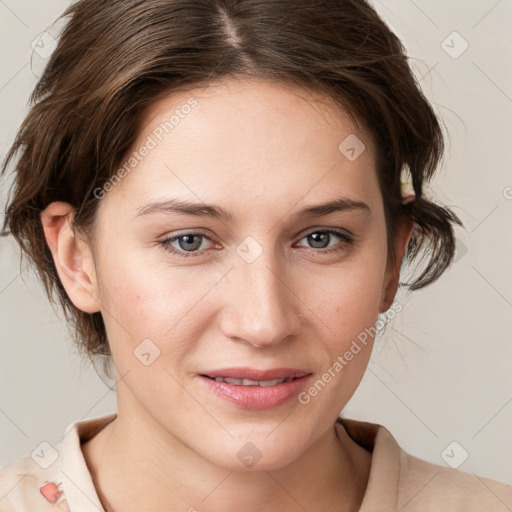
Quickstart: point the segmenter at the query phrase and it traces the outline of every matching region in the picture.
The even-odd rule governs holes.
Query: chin
[[[241,436],[234,440],[230,440],[229,444],[222,447],[218,444],[214,452],[211,451],[212,446],[207,447],[203,457],[208,459],[217,466],[227,470],[242,472],[267,471],[275,471],[285,467],[297,459],[303,452],[298,442],[289,436],[284,436],[281,438],[277,436],[273,440],[266,439],[267,433],[262,433],[261,436],[252,435],[250,436]]]

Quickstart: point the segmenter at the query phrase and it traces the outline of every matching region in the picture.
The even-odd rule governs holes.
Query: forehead
[[[152,128],[159,124],[165,124],[170,118],[169,114],[176,113],[180,118],[173,121],[175,129],[184,119],[190,118],[203,123],[205,128],[207,121],[215,121],[215,126],[207,126],[209,132],[217,135],[222,132],[231,135],[231,127],[236,126],[237,132],[242,125],[245,129],[243,133],[256,133],[251,127],[251,123],[262,123],[271,120],[275,123],[267,126],[269,134],[279,126],[286,127],[290,132],[290,123],[300,120],[301,124],[294,127],[292,135],[298,136],[301,126],[304,133],[317,128],[329,128],[328,132],[337,131],[338,137],[352,133],[356,134],[367,143],[367,147],[373,145],[373,138],[361,121],[352,119],[340,103],[324,93],[283,81],[264,78],[234,78],[230,77],[201,87],[160,95],[145,111],[139,136],[143,136]],[[192,109],[188,107],[192,99],[198,106]]]
[[[138,136],[128,155],[144,153],[115,190],[116,194],[135,195],[142,200],[171,190],[191,199],[225,196],[234,192],[239,196],[270,201],[282,197],[284,186],[288,195],[295,201],[313,189],[326,191],[335,184],[345,189],[352,186],[353,192],[362,194],[374,169],[374,144],[371,135],[357,124],[328,96],[291,85],[267,80],[246,80],[232,79],[159,97],[146,111]]]

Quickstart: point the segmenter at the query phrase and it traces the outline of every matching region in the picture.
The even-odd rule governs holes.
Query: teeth
[[[228,378],[216,377],[214,380],[218,382],[224,382],[236,385],[253,386],[260,386],[264,387],[269,386],[274,386],[291,380],[290,378],[276,379],[273,380],[255,381],[247,379],[242,379]]]
[[[273,379],[275,380],[259,381],[258,385],[263,386],[272,386],[280,384],[286,381],[286,379]]]

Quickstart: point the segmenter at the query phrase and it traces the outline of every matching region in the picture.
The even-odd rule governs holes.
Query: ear
[[[96,300],[97,294],[97,284],[94,263],[91,250],[86,242],[75,237],[71,227],[75,213],[74,209],[69,203],[61,202],[52,202],[41,214],[41,220],[47,244],[52,254],[56,269],[61,282],[73,304],[79,309],[87,313],[92,313],[100,311],[100,303]]]
[[[398,226],[395,238],[395,252],[396,256],[394,261],[390,261],[386,271],[379,313],[387,311],[393,302],[398,288],[400,273],[401,263],[414,228],[414,221],[410,219],[406,219]]]

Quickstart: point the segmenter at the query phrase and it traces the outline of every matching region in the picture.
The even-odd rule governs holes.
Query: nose
[[[300,307],[303,303],[294,291],[293,280],[289,278],[290,272],[285,274],[281,265],[277,265],[270,254],[267,258],[264,253],[255,261],[250,264],[240,259],[226,277],[229,290],[226,301],[223,305],[221,327],[224,335],[230,338],[239,340],[258,348],[268,347],[280,343],[294,335],[298,334],[300,330]]]

